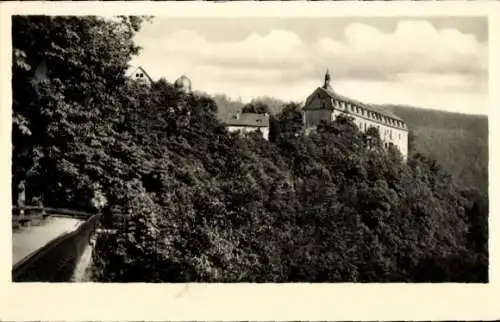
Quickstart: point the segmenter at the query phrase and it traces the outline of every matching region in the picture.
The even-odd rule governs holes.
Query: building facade
[[[151,86],[154,81],[153,80],[149,75],[142,67],[138,66],[129,74],[129,77],[133,80],[139,82],[148,86]]]
[[[354,122],[362,132],[366,132],[370,127],[374,127],[378,129],[382,143],[387,148],[392,145],[398,148],[406,160],[408,153],[408,127],[404,121],[389,111],[383,110],[379,107],[357,101],[337,94],[330,85],[330,75],[327,69],[324,81],[324,85],[316,89],[306,100],[303,110],[303,119],[306,129],[311,129],[315,127],[322,121],[333,121],[339,115],[346,115],[354,118]]]
[[[247,113],[237,113],[224,122],[229,132],[239,132],[243,134],[257,131],[261,133],[264,139],[268,140],[269,136],[269,114]]]

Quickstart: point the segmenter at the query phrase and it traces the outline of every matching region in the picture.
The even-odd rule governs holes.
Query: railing
[[[74,218],[83,219],[88,219],[93,215],[86,212],[67,209],[54,208],[37,206],[24,206],[22,207],[13,207],[13,213],[12,220],[13,224],[23,224],[30,221],[34,219],[43,219],[49,216],[66,216]]]
[[[102,214],[93,214],[65,209],[60,209],[36,207],[24,207],[21,209],[14,208],[20,210],[38,211],[38,214],[24,215],[13,215],[13,221],[30,220],[37,217],[58,216],[62,215],[76,218],[87,219],[75,230],[61,235],[15,264],[12,269],[12,282],[64,282],[69,281],[78,262],[82,254],[91,241],[92,237],[95,232]]]

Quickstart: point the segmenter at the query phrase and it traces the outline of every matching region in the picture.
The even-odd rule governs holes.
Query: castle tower
[[[192,86],[191,81],[187,76],[183,75],[176,80],[174,84],[175,88],[176,88],[186,93],[190,93],[192,89]]]

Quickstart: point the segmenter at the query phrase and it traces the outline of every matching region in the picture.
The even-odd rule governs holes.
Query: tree
[[[289,103],[285,105],[284,104],[282,112],[278,115],[278,119],[280,136],[287,137],[293,137],[301,135],[304,133],[304,127],[302,114],[300,105],[296,103]]]
[[[265,104],[263,102],[257,101],[256,102],[252,102],[247,104],[242,108],[242,112],[245,113],[256,113],[260,114],[269,113],[269,107]]]
[[[26,180],[29,196],[42,195],[46,205],[84,207],[88,204],[92,182],[99,176],[97,169],[85,168],[85,161],[104,153],[104,148],[115,135],[112,128],[112,121],[120,107],[126,82],[125,73],[132,55],[137,54],[139,49],[131,40],[145,18],[138,17],[120,17],[109,19],[92,16],[79,17],[67,16],[15,16],[12,20],[13,62],[13,181]]]
[[[408,135],[408,154],[411,154],[415,152],[416,148],[416,135],[414,131],[413,130],[409,130]]]

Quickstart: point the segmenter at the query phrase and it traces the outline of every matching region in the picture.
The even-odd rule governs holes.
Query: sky
[[[183,74],[191,78],[193,89],[213,94],[225,94],[231,98],[248,101],[255,97],[270,96],[288,101],[303,101],[322,83],[326,69],[330,70],[332,87],[340,94],[368,103],[379,104],[399,104],[471,114],[486,114],[488,110],[488,28],[487,18],[477,17],[372,17],[289,17],[285,18],[255,17],[222,18],[212,17],[155,17],[151,23],[146,23],[136,36],[135,42],[143,48],[139,56],[133,59],[132,64],[142,66],[154,80],[163,77],[172,82]]]

